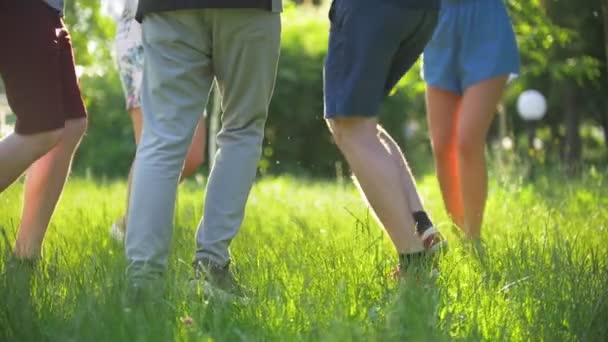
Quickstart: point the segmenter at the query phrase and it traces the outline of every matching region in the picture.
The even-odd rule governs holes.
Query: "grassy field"
[[[125,186],[121,183],[107,184],[72,178],[47,235],[44,258],[31,275],[23,270],[14,273],[6,265],[8,249],[5,242],[0,243],[0,341],[82,341],[227,340],[336,341],[359,340],[437,341],[446,340],[585,341],[608,340],[608,179],[605,173],[592,170],[577,180],[541,177],[529,185],[516,178],[493,180],[484,233],[486,254],[472,253],[448,224],[434,178],[421,179],[421,190],[435,221],[439,222],[452,246],[440,263],[442,272],[432,288],[414,283],[397,283],[387,275],[398,261],[388,240],[376,226],[352,186],[285,178],[261,180],[252,192],[242,232],[233,243],[232,251],[240,281],[254,293],[250,303],[229,303],[206,298],[192,291],[190,262],[194,248],[193,235],[203,206],[199,183],[191,181],[181,186],[165,298],[155,311],[130,312],[122,309],[125,261],[122,246],[108,236],[109,225],[124,209]],[[0,196],[0,226],[5,227],[12,244],[19,218],[21,188],[18,184]]]

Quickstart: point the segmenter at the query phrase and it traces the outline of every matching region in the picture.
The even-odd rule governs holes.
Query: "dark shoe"
[[[215,263],[205,259],[200,259],[193,262],[193,266],[195,277],[197,281],[207,296],[224,299],[246,298],[245,292],[238,282],[233,274],[230,270],[229,264],[225,266],[220,266]]]

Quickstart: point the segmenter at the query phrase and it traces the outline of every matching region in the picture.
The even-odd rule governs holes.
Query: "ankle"
[[[433,226],[433,224],[426,212],[424,210],[420,211],[417,211],[412,214],[414,221],[415,221],[416,231],[419,235],[422,235],[425,231]]]
[[[16,241],[14,253],[15,258],[22,260],[31,260],[35,261],[41,258],[41,247],[37,244],[25,243],[18,240]]]

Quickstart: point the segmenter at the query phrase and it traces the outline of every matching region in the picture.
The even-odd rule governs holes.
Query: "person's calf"
[[[16,133],[11,134],[0,142],[0,165],[3,165],[0,169],[0,192],[4,191],[7,187],[11,185],[31,164],[44,155],[60,142],[64,129],[60,128],[54,130],[28,135],[24,135]]]
[[[207,136],[206,129],[206,122],[205,120],[206,114],[203,114],[195,131],[184,164],[180,181],[194,174],[201,165],[205,162],[206,148],[206,140]]]
[[[185,161],[181,176],[180,181],[194,174],[198,169],[205,161],[205,157],[204,153],[193,153],[191,148],[188,154]]]

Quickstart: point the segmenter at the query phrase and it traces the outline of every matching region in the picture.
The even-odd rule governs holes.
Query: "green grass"
[[[203,206],[201,187],[192,181],[181,186],[165,298],[154,312],[125,312],[122,308],[125,262],[122,246],[109,238],[108,227],[124,208],[125,186],[121,183],[102,184],[82,179],[71,179],[46,237],[44,258],[32,274],[6,266],[8,247],[1,242],[0,285],[0,341],[265,340],[410,341],[471,340],[607,340],[608,332],[605,322],[608,314],[608,178],[594,170],[578,180],[541,177],[533,184],[526,184],[514,177],[492,181],[484,231],[486,254],[471,253],[448,224],[435,180],[429,176],[421,181],[421,191],[434,218],[444,230],[452,247],[440,263],[442,273],[433,288],[413,283],[397,284],[386,275],[398,261],[390,243],[373,221],[352,186],[287,178],[268,179],[258,182],[251,195],[243,228],[231,248],[240,280],[255,294],[249,304],[219,302],[194,294],[190,285],[193,236]],[[12,244],[18,224],[22,186],[16,185],[0,196],[0,225],[5,227]],[[182,323],[184,317],[192,317],[192,324]]]

